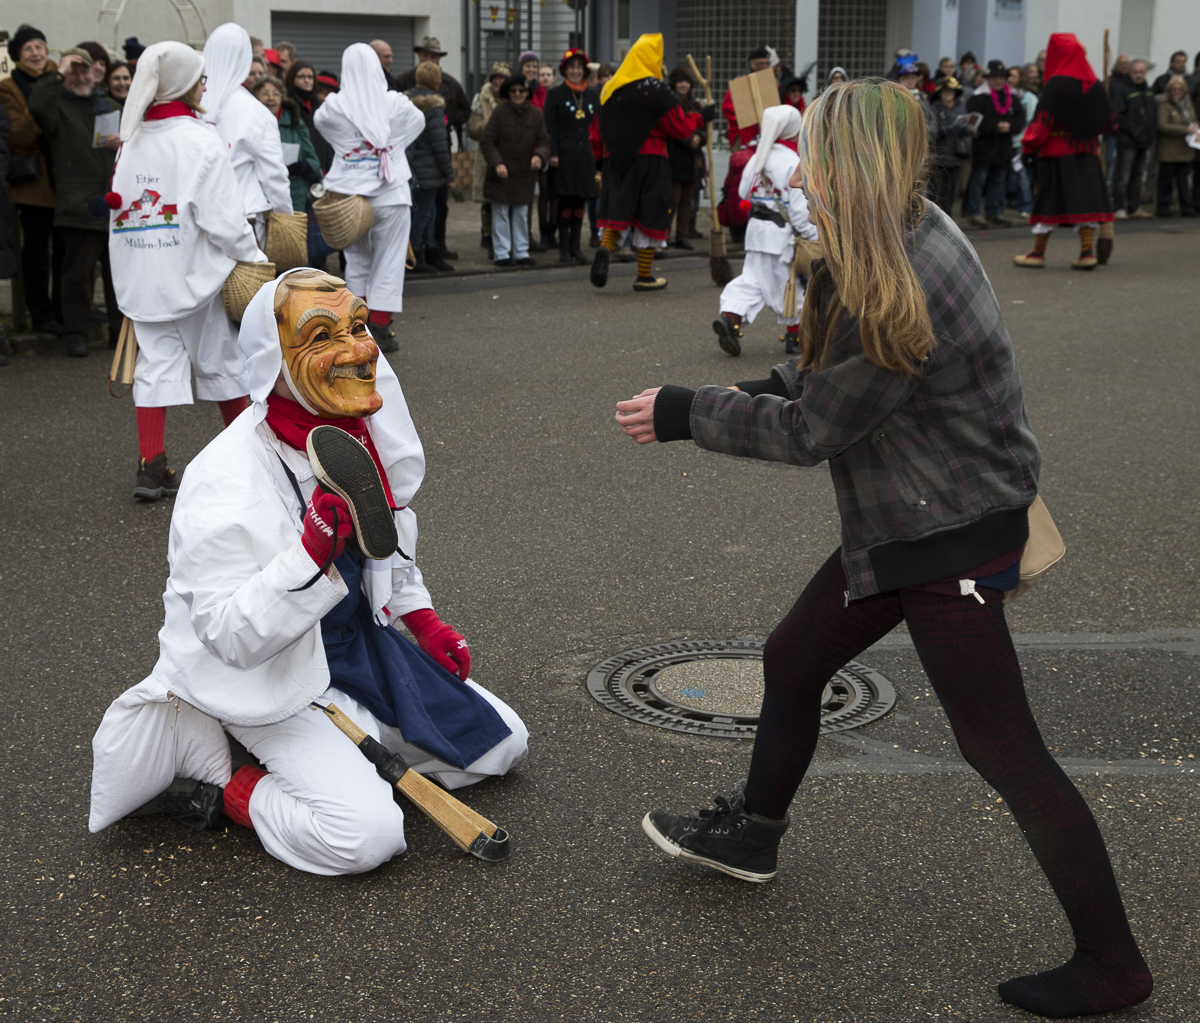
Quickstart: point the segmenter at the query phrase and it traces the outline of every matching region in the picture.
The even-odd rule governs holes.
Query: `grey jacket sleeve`
[[[781,375],[794,401],[771,394],[750,395],[718,386],[701,387],[691,406],[692,437],[699,446],[731,455],[810,466],[836,456],[867,435],[877,425],[912,396],[921,381],[920,373],[906,379],[872,365],[860,348],[817,373],[798,372],[791,362],[775,367],[772,373]]]

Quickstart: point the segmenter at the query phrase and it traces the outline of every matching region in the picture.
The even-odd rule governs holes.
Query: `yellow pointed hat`
[[[664,45],[662,33],[648,33],[640,36],[628,52],[613,78],[606,83],[601,92],[600,101],[603,106],[617,89],[636,81],[646,78],[662,79]]]

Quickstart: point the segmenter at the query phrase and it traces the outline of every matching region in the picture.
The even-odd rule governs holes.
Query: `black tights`
[[[846,581],[839,550],[825,563],[769,638],[764,653],[765,693],[746,791],[747,810],[772,818],[784,817],[813,755],[818,738],[821,694],[831,675],[904,620],[927,675],[949,719],[963,757],[1004,798],[1065,911],[1078,946],[1073,960],[1057,970],[1000,985],[1003,998],[1034,1011],[1077,1009],[1063,1014],[1108,1011],[1143,1000],[1150,993],[1150,976],[1129,927],[1102,837],[1086,803],[1045,747],[1029,706],[998,590],[981,588],[982,605],[972,596],[947,596],[908,588],[845,604]]]

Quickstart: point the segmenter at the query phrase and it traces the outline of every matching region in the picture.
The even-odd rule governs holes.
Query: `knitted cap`
[[[46,37],[42,31],[27,24],[22,24],[7,43],[7,50],[10,57],[14,62],[19,61],[21,50],[25,44],[37,38],[46,44]]]

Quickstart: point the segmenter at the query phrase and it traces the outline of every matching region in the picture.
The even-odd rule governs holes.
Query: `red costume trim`
[[[1030,224],[1042,223],[1057,226],[1064,226],[1079,223],[1100,223],[1111,222],[1115,219],[1113,212],[1094,212],[1096,213],[1031,215],[1029,219]]]
[[[143,118],[148,121],[159,120],[182,116],[197,118],[197,112],[181,99],[167,102],[155,104],[148,108]]]

